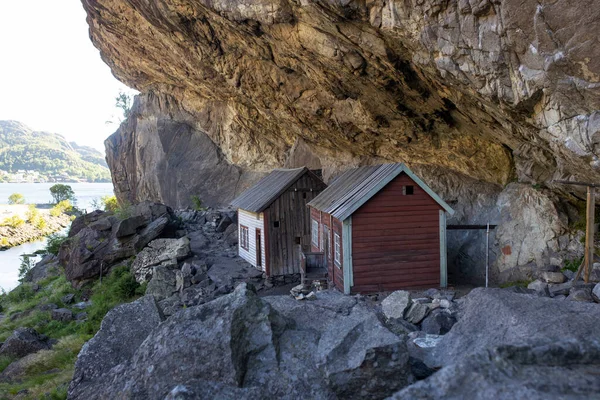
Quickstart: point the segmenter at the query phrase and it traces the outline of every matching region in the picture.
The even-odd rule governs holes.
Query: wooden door
[[[256,262],[257,267],[262,267],[262,243],[261,230],[257,228],[255,238],[256,236]]]

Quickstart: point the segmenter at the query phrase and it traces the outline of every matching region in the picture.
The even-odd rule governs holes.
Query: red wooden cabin
[[[455,212],[404,164],[384,164],[384,165],[360,167],[346,171],[308,204],[311,212],[311,251],[324,251],[328,267],[329,281],[337,288],[347,294],[360,292],[364,293],[411,288],[432,287],[447,287],[446,250],[446,213],[451,215]]]

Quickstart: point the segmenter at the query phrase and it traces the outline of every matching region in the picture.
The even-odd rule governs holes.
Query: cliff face
[[[557,191],[552,179],[599,180],[598,153],[600,146],[600,64],[597,29],[600,13],[593,1],[453,0],[366,1],[298,0],[229,1],[225,0],[81,0],[88,14],[91,39],[119,79],[142,92],[132,118],[107,142],[108,156],[119,197],[136,201],[147,197],[176,206],[188,206],[190,195],[198,195],[209,204],[224,203],[255,178],[251,172],[264,172],[274,167],[304,165],[323,168],[326,178],[350,166],[383,161],[404,161],[423,174],[430,185],[452,197],[465,209],[462,220],[517,218],[514,207],[529,208],[536,217],[544,208],[521,204],[533,198],[524,185],[507,191],[514,197],[498,196],[506,183],[541,184]],[[498,239],[498,258],[513,266],[548,262],[568,224],[564,217],[560,227],[553,227],[550,239],[542,235],[530,246],[535,255],[527,256],[504,243],[515,238]],[[551,192],[533,192],[549,201],[556,215],[566,215]],[[486,188],[477,194],[475,187]]]

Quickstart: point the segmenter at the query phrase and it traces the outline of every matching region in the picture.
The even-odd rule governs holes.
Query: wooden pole
[[[595,202],[595,188],[588,185],[587,190],[586,219],[586,230],[585,253],[584,282],[589,283],[589,276],[593,266],[594,254],[594,236]]]

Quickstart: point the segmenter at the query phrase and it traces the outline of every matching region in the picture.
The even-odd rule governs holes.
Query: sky
[[[104,152],[103,141],[118,128],[119,111],[115,106],[115,99],[120,90],[130,93],[135,93],[115,78],[106,64],[101,60],[99,52],[93,45],[89,37],[86,14],[79,0],[0,0],[0,120],[18,120],[34,130],[53,132],[61,134],[68,140],[93,147]],[[111,125],[106,121],[115,121]]]

